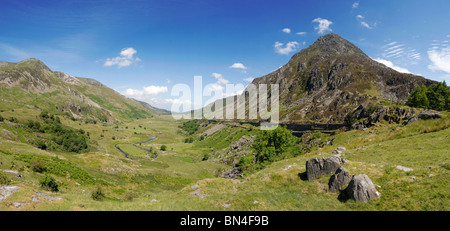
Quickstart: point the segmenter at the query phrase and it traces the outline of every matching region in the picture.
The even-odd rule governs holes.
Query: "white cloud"
[[[285,33],[290,34],[291,33],[291,29],[289,28],[284,28],[281,30]]]
[[[304,35],[308,32],[298,32],[295,34],[300,35]]]
[[[395,65],[390,61],[379,58],[375,58],[377,59],[372,59],[387,66],[388,67],[393,69],[399,72],[404,73],[411,73],[408,69],[400,67]]]
[[[255,79],[251,77],[247,78],[246,78],[243,80],[247,82],[251,82]]]
[[[218,80],[217,83],[218,84],[228,84],[229,81],[223,78],[222,75],[223,74],[216,73],[212,73],[212,76]]]
[[[122,93],[122,94],[126,96],[131,97],[142,100],[145,99],[146,99],[150,96],[155,96],[159,94],[164,93],[168,91],[168,88],[165,86],[158,86],[150,85],[152,86],[143,87],[143,89],[141,90],[129,88]]]
[[[234,63],[234,64],[229,67],[229,68],[242,69],[244,70],[248,68],[243,64],[241,63]]]
[[[352,5],[352,9],[356,9],[359,5],[359,2],[354,2]]]
[[[323,19],[319,17],[319,18],[314,19],[312,22],[316,22],[320,24],[316,27],[314,29],[318,31],[319,34],[321,34],[325,33],[329,31],[330,31],[331,33],[332,29],[328,27],[334,22],[332,22],[326,19]]]
[[[429,65],[428,68],[434,71],[437,70],[443,71],[449,73],[450,73],[450,45],[446,44],[444,44],[439,47],[434,47],[430,48],[427,52],[428,53],[428,57],[430,60],[432,64]]]
[[[120,53],[120,55],[125,57],[129,59],[132,59],[134,54],[138,53],[137,52],[134,48],[125,48],[127,49],[123,49]]]
[[[367,23],[363,21],[362,20],[361,25],[364,27],[370,29],[372,29],[372,27]]]
[[[364,20],[364,16],[360,15],[357,15],[356,17],[359,22],[360,20],[361,25],[366,28],[371,29],[372,29],[374,28],[367,23],[368,22],[362,21]],[[374,26],[376,25],[375,23]]]
[[[104,66],[112,66],[117,65],[118,68],[129,66],[133,63],[141,61],[141,59],[137,57],[136,58],[132,57],[138,52],[133,48],[125,48],[120,52],[120,56],[112,58],[107,58],[107,59],[104,64]]]
[[[276,53],[283,54],[288,54],[295,51],[299,46],[299,43],[295,41],[288,42],[283,48],[283,46],[284,44],[277,41],[274,45],[275,51]]]

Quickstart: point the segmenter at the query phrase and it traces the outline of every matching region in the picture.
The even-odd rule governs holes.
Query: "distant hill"
[[[55,113],[64,113],[75,118],[80,118],[89,120],[110,121],[130,121],[136,119],[150,118],[157,114],[167,113],[167,111],[158,109],[148,104],[127,98],[116,91],[107,87],[96,80],[87,78],[75,77],[62,72],[54,71],[50,70],[43,62],[37,59],[31,58],[18,63],[0,62],[0,93],[2,97],[2,104],[9,104],[12,108],[25,107],[31,107]]]
[[[428,86],[436,82],[417,75],[400,73],[370,58],[356,46],[338,35],[331,33],[320,37],[309,47],[293,55],[289,62],[270,74],[254,79],[252,83],[256,85],[263,84],[279,84],[280,94],[280,118],[282,123],[297,122],[336,123],[342,123],[346,115],[361,106],[366,107],[377,104],[384,100],[395,101],[406,101],[410,92],[423,84]],[[237,96],[238,100],[246,100],[243,95]]]

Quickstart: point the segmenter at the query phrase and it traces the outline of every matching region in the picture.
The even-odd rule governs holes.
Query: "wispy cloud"
[[[359,2],[354,2],[352,5],[352,9],[354,9],[358,8],[359,4]]]
[[[405,62],[412,65],[418,64],[418,63],[422,58],[420,52],[419,52],[415,49],[408,47],[407,47],[403,44],[398,43],[397,41],[394,41],[387,44],[382,47],[383,50],[382,55],[384,58],[391,59],[402,59],[404,63]]]
[[[378,58],[374,59],[372,59],[387,66],[388,67],[393,69],[399,72],[404,73],[411,73],[408,69],[400,67],[396,65],[395,65],[390,61],[384,59]]]
[[[218,84],[224,84],[222,85],[228,84],[229,81],[223,78],[222,74],[216,73],[212,73],[211,76],[212,76],[218,80],[217,83]]]
[[[333,22],[326,19],[323,19],[319,17],[319,18],[314,19],[312,22],[315,23],[319,23],[319,25],[318,26],[314,28],[319,34],[323,34],[327,32],[331,32],[333,30],[330,27],[330,26]]]
[[[274,45],[275,52],[279,54],[288,54],[295,51],[299,48],[299,43],[295,41],[288,42],[284,47],[284,44],[282,43],[277,41]]]
[[[243,80],[247,82],[251,82],[255,79],[251,77],[247,78],[246,78]]]
[[[295,34],[300,35],[304,35],[308,33],[306,32],[298,32]]]
[[[448,40],[441,42],[434,40],[431,48],[429,48],[427,52],[429,60],[431,61],[431,64],[427,66],[430,70],[435,71],[443,71],[449,73],[450,73],[450,45]],[[447,35],[447,37],[450,37],[450,36]]]
[[[112,58],[107,58],[107,59],[104,64],[104,66],[112,66],[116,65],[119,68],[129,66],[133,63],[135,63],[141,61],[141,59],[137,57],[135,59],[134,56],[137,52],[134,48],[125,48],[120,52],[120,56],[119,56]]]
[[[361,26],[362,26],[368,29],[373,29],[373,26],[370,26],[365,20],[364,21],[365,17],[361,15],[357,15],[356,17],[359,22],[360,22]]]

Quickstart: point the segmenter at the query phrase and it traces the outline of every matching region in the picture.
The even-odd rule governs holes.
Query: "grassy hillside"
[[[336,134],[333,145],[315,149],[308,153],[269,164],[265,168],[235,180],[218,177],[220,171],[231,168],[214,158],[203,160],[205,154],[218,155],[226,153],[230,146],[242,137],[255,135],[258,130],[249,126],[227,125],[216,123],[201,124],[193,134],[187,136],[180,128],[184,121],[175,121],[169,116],[154,117],[150,120],[143,119],[117,125],[105,123],[87,124],[62,117],[61,124],[89,132],[90,149],[79,154],[62,150],[41,150],[26,142],[30,135],[22,128],[6,120],[0,123],[3,132],[0,138],[0,169],[18,171],[22,177],[17,177],[9,173],[2,173],[10,180],[9,184],[21,187],[12,196],[0,202],[0,210],[450,210],[449,178],[450,120],[446,113],[442,119],[421,121],[405,126],[395,124],[381,123],[365,131],[353,131]],[[367,174],[381,193],[381,198],[365,203],[357,203],[353,201],[339,201],[338,194],[325,192],[329,176],[324,176],[311,182],[302,180],[301,176],[305,171],[305,162],[310,158],[318,156],[330,156],[337,146],[347,147],[342,156],[350,161],[344,166],[352,175]],[[59,185],[59,192],[47,191],[40,186],[40,181],[47,175],[53,177]],[[139,146],[157,151],[158,157],[153,158],[131,144],[150,139],[149,134],[158,138]],[[40,197],[41,203],[31,200],[38,192],[44,193],[54,198],[62,198],[54,201]],[[104,196],[102,200],[94,200],[91,195],[100,188]],[[127,159],[116,147],[116,143],[132,156]],[[411,173],[396,169],[397,164],[412,169]],[[20,110],[15,113],[20,121],[28,116]],[[14,201],[25,204],[21,209],[14,206]],[[193,143],[184,143],[187,137],[193,137]],[[40,165],[47,169],[42,172],[35,171]],[[159,149],[163,144],[167,146],[166,152]],[[8,117],[9,112],[0,113],[4,117]]]

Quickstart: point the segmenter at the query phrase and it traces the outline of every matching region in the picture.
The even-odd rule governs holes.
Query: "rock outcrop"
[[[351,178],[350,173],[343,167],[339,167],[336,171],[334,175],[332,175],[329,181],[328,186],[329,184],[329,190],[327,191],[335,193],[338,192],[344,188],[350,182]]]
[[[405,125],[413,123],[420,120],[437,119],[442,117],[441,113],[437,111],[421,109],[412,108],[394,107],[383,106],[378,107],[366,105],[367,106],[361,105],[352,113],[354,118],[359,121],[351,125],[351,130],[361,130],[370,127],[383,120],[392,123],[404,124]]]
[[[307,179],[310,181],[315,179],[323,175],[334,173],[340,166],[341,168],[341,164],[346,163],[346,160],[342,158],[335,156],[331,156],[329,157],[321,157],[313,158],[309,159],[306,163],[306,171]]]
[[[377,198],[381,197],[380,196],[379,192],[376,190],[374,185],[367,175],[361,174],[359,175],[353,176],[352,180],[350,181],[346,190],[346,194],[348,198],[349,199],[353,199],[358,202],[367,202],[372,199]]]

